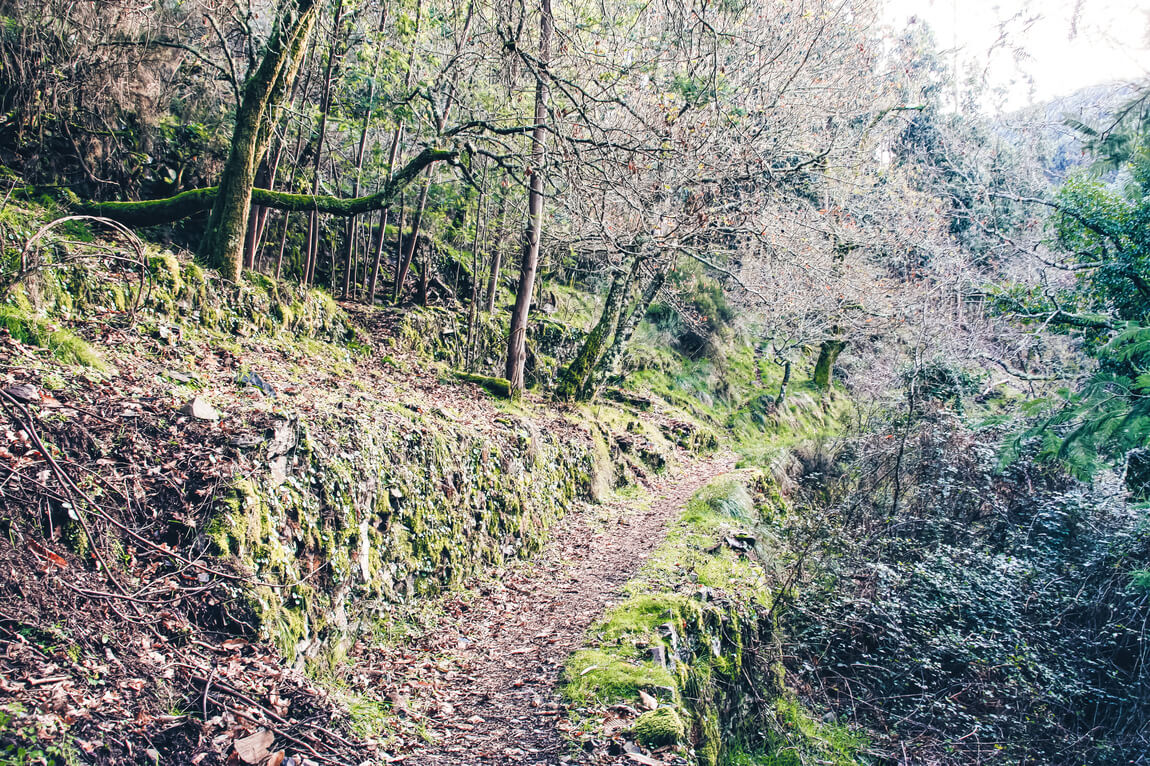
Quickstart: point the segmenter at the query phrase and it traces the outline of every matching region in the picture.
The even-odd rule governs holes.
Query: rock
[[[658,666],[666,668],[667,663],[666,652],[664,647],[661,645],[655,645],[650,648],[652,659]]]
[[[180,412],[196,419],[214,421],[219,420],[220,415],[216,409],[203,399],[197,396],[192,399],[181,408]]]
[[[270,481],[273,488],[279,486],[285,482],[287,477],[287,457],[282,454],[269,462]]]
[[[3,389],[6,394],[20,402],[25,403],[39,402],[41,398],[40,392],[38,388],[32,385],[26,384],[21,384],[10,386]]]
[[[649,710],[654,710],[658,708],[659,704],[657,699],[648,693],[642,690],[639,690],[639,697],[643,707]]]
[[[264,442],[262,437],[252,434],[239,434],[228,440],[231,446],[242,448],[248,448],[256,446]]]
[[[270,431],[270,442],[268,448],[268,455],[269,459],[286,454],[295,447],[298,441],[296,426],[294,422],[287,420],[277,420]]]
[[[631,731],[637,742],[647,747],[660,747],[677,744],[684,738],[686,730],[682,720],[677,712],[673,708],[665,707],[643,713],[632,726]]]
[[[248,385],[259,389],[264,395],[275,397],[275,389],[268,383],[257,373],[253,371],[242,372],[237,378],[235,382],[239,385]]]

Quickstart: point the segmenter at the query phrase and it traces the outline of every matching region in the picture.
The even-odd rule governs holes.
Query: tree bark
[[[323,195],[297,194],[254,188],[249,189],[249,202],[288,212],[306,212],[317,210],[322,213],[344,217],[381,209],[390,204],[407,185],[424,169],[436,162],[453,160],[458,156],[455,150],[424,149],[403,168],[378,193],[356,198],[345,198]],[[106,217],[131,226],[151,226],[174,222],[212,209],[220,191],[219,186],[185,191],[172,197],[156,200],[125,202],[93,202],[74,199],[68,201],[69,206],[78,212]]]
[[[831,384],[834,364],[846,345],[846,341],[836,337],[825,339],[821,344],[812,379],[815,387],[821,390],[828,390]]]
[[[486,312],[490,314],[494,311],[502,260],[502,243],[505,232],[505,226],[508,203],[508,194],[505,193],[502,197],[499,216],[499,228],[492,245],[492,259],[488,284],[485,299]]]
[[[778,394],[773,401],[776,408],[782,406],[785,401],[787,390],[791,376],[792,364],[789,359],[783,360],[783,375]]]
[[[412,222],[412,231],[408,238],[408,243],[404,251],[401,264],[397,264],[397,272],[393,295],[393,302],[398,302],[418,244],[418,237],[421,226],[431,180],[429,174],[424,181],[415,215]]]
[[[621,364],[631,337],[667,278],[667,267],[656,267],[639,297],[626,313],[621,315],[611,345],[595,366],[592,372],[579,394],[579,400],[592,402],[607,379],[619,374]]]
[[[242,271],[244,240],[247,233],[256,169],[265,152],[288,85],[294,78],[318,13],[316,0],[285,0],[279,10],[263,59],[245,84],[242,101],[236,117],[229,154],[216,192],[213,197],[208,225],[199,249],[200,255],[218,268],[225,279],[237,280]]]
[[[473,344],[477,319],[479,295],[478,291],[480,258],[479,253],[479,246],[484,225],[484,204],[486,200],[487,180],[486,166],[483,171],[479,195],[476,204],[475,232],[472,244],[472,262],[471,291],[468,314],[468,320],[464,363],[466,368],[470,369],[473,357]]]
[[[635,258],[629,271],[619,271],[614,276],[599,320],[587,337],[576,356],[562,372],[554,394],[555,398],[565,402],[579,399],[606,349],[607,344],[617,333],[622,312],[641,260]]]
[[[360,126],[360,133],[356,153],[356,165],[352,196],[357,197],[361,194],[362,172],[368,133],[375,98],[376,82],[384,47],[380,46],[373,62],[366,107]],[[348,298],[349,282],[353,281],[351,276],[357,217],[353,215],[346,220],[344,257],[346,264],[344,286],[344,297]],[[382,36],[385,30],[389,6],[385,3],[382,7],[376,34]]]
[[[525,388],[524,370],[526,358],[526,336],[528,317],[538,263],[543,212],[543,169],[546,159],[546,132],[544,126],[547,116],[547,105],[549,92],[547,68],[550,64],[553,23],[550,0],[541,0],[539,53],[537,63],[534,115],[535,122],[532,134],[531,173],[528,210],[528,220],[520,268],[520,278],[509,331],[506,371],[510,396],[514,398],[521,396]]]

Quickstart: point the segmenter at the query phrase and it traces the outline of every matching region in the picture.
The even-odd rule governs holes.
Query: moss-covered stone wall
[[[233,557],[260,580],[288,587],[254,586],[247,595],[256,629],[294,660],[341,652],[358,632],[386,615],[393,604],[461,584],[482,567],[537,550],[551,526],[579,500],[590,496],[596,469],[591,441],[574,430],[566,435],[542,434],[529,421],[506,415],[483,429],[457,424],[445,410],[423,413],[379,403],[357,412],[316,413],[309,421],[280,421],[256,462],[266,467],[237,484],[206,532],[219,554]]]

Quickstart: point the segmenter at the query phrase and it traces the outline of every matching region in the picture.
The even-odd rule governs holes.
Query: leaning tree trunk
[[[576,356],[562,372],[554,394],[555,398],[562,401],[571,401],[581,397],[581,392],[585,389],[609,342],[617,333],[621,315],[641,260],[636,258],[628,272],[619,271],[614,276],[599,320],[587,337]]]
[[[528,317],[538,263],[543,212],[543,167],[545,162],[546,138],[545,126],[549,88],[547,70],[551,57],[552,15],[550,0],[541,0],[540,37],[537,63],[534,115],[534,126],[532,134],[531,171],[527,225],[520,269],[520,278],[510,326],[506,364],[506,376],[509,382],[509,393],[512,398],[520,396],[525,388],[526,336]]]
[[[262,61],[246,82],[240,107],[237,112],[229,154],[222,173],[205,234],[199,249],[201,256],[219,268],[224,279],[236,280],[241,272],[256,169],[266,151],[282,100],[299,67],[306,44],[319,12],[318,4],[313,0],[286,0],[280,9]]]
[[[498,230],[491,247],[492,253],[489,278],[485,301],[486,312],[490,314],[494,312],[502,259],[502,243],[505,233],[505,227],[508,202],[508,195],[505,191],[501,201]]]
[[[816,388],[824,391],[829,389],[835,363],[846,345],[846,341],[836,337],[825,339],[821,344],[812,379]]]
[[[778,393],[774,400],[774,406],[777,408],[782,406],[785,401],[791,376],[792,364],[789,359],[784,359],[782,363],[783,367],[783,374]]]
[[[393,303],[398,303],[403,290],[418,243],[419,236],[431,181],[430,173],[428,173],[421,190],[419,201],[412,223],[412,230],[408,240],[407,246],[403,251],[401,262],[397,264],[397,269],[393,295]]]
[[[650,278],[639,297],[626,314],[621,315],[612,343],[595,366],[579,393],[578,398],[583,401],[592,401],[608,378],[619,374],[622,361],[631,337],[667,278],[667,269],[660,266]]]

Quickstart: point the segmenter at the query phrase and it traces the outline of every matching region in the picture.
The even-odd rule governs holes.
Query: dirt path
[[[571,514],[563,521],[547,547],[534,559],[512,569],[501,581],[486,589],[481,597],[459,608],[465,609],[453,626],[436,633],[435,643],[458,658],[457,670],[435,680],[436,712],[429,718],[427,734],[432,741],[407,755],[406,763],[433,764],[558,764],[567,747],[557,725],[563,714],[555,687],[565,659],[582,645],[586,629],[616,599],[619,590],[663,538],[665,527],[702,485],[733,467],[733,456],[724,455],[692,463],[674,476],[658,479],[647,497],[635,502],[620,501]]]

